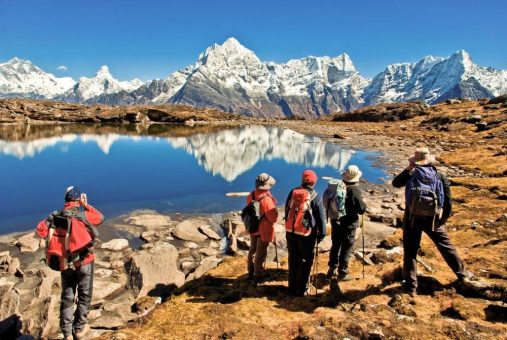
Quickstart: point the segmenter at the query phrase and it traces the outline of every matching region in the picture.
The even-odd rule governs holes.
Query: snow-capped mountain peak
[[[70,77],[57,78],[53,74],[47,73],[31,63],[31,61],[15,57],[0,65],[0,97],[18,96],[23,97],[46,98],[53,98],[71,88],[76,82]]]
[[[75,102],[76,101],[86,101],[98,96],[117,93],[123,90],[129,92],[133,91],[140,87],[143,83],[138,78],[131,81],[120,81],[114,78],[111,74],[108,66],[103,64],[95,74],[95,76],[90,78],[85,77],[81,77],[76,85],[64,95],[62,99]]]
[[[110,72],[109,67],[106,65],[104,65],[99,68],[100,69],[96,72],[95,77],[98,78],[112,78],[112,76]]]

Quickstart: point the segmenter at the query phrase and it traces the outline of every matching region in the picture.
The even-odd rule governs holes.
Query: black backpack
[[[260,203],[267,195],[262,196],[258,201],[255,197],[255,193],[252,191],[252,201],[244,207],[241,213],[241,218],[244,224],[247,231],[251,234],[258,232],[259,228],[260,221],[265,217],[260,215]]]

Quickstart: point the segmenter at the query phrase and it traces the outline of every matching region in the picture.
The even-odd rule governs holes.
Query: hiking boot
[[[341,281],[350,281],[354,279],[351,275],[347,274],[341,274],[338,276],[338,280]]]
[[[82,330],[78,331],[76,331],[74,335],[77,340],[83,339],[90,331],[90,327],[87,323],[83,328]]]
[[[458,274],[458,280],[459,282],[463,282],[467,280],[472,281],[477,281],[478,279],[472,272],[466,271],[464,273]]]
[[[337,269],[338,268],[331,267],[328,269],[327,276],[330,280],[333,276],[334,277],[338,276]]]

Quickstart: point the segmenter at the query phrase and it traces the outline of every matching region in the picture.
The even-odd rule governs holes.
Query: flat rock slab
[[[202,222],[197,220],[187,220],[180,223],[176,226],[172,232],[173,236],[177,238],[185,241],[189,241],[199,243],[206,241],[208,237],[199,231],[199,226],[202,225]]]
[[[20,247],[21,252],[34,252],[38,250],[39,246],[39,240],[35,238],[35,233],[30,233],[25,235],[24,235],[17,240],[16,243],[17,246]]]
[[[115,252],[121,251],[129,247],[129,245],[128,240],[124,239],[114,239],[110,241],[105,243],[104,242],[101,246],[101,250],[102,249],[113,251],[117,251]]]
[[[122,284],[117,282],[112,281],[110,278],[106,279],[102,279],[95,277],[93,284],[93,301],[97,301],[102,300],[122,288]]]
[[[160,214],[154,211],[145,211],[138,213],[133,213],[127,220],[128,223],[137,225],[142,226],[148,229],[162,227],[167,226],[171,224],[171,218],[168,216]]]

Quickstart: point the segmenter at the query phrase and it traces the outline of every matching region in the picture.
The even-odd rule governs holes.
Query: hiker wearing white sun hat
[[[355,165],[350,165],[341,174],[346,187],[346,192],[344,206],[344,215],[336,219],[331,218],[332,234],[332,247],[329,256],[329,264],[328,277],[336,277],[341,280],[345,280],[349,279],[348,272],[348,265],[350,257],[355,241],[356,230],[359,225],[359,215],[363,215],[366,210],[366,204],[362,198],[361,191],[358,184],[362,175],[361,170]],[[326,198],[324,205],[329,206],[334,202],[332,197]]]

